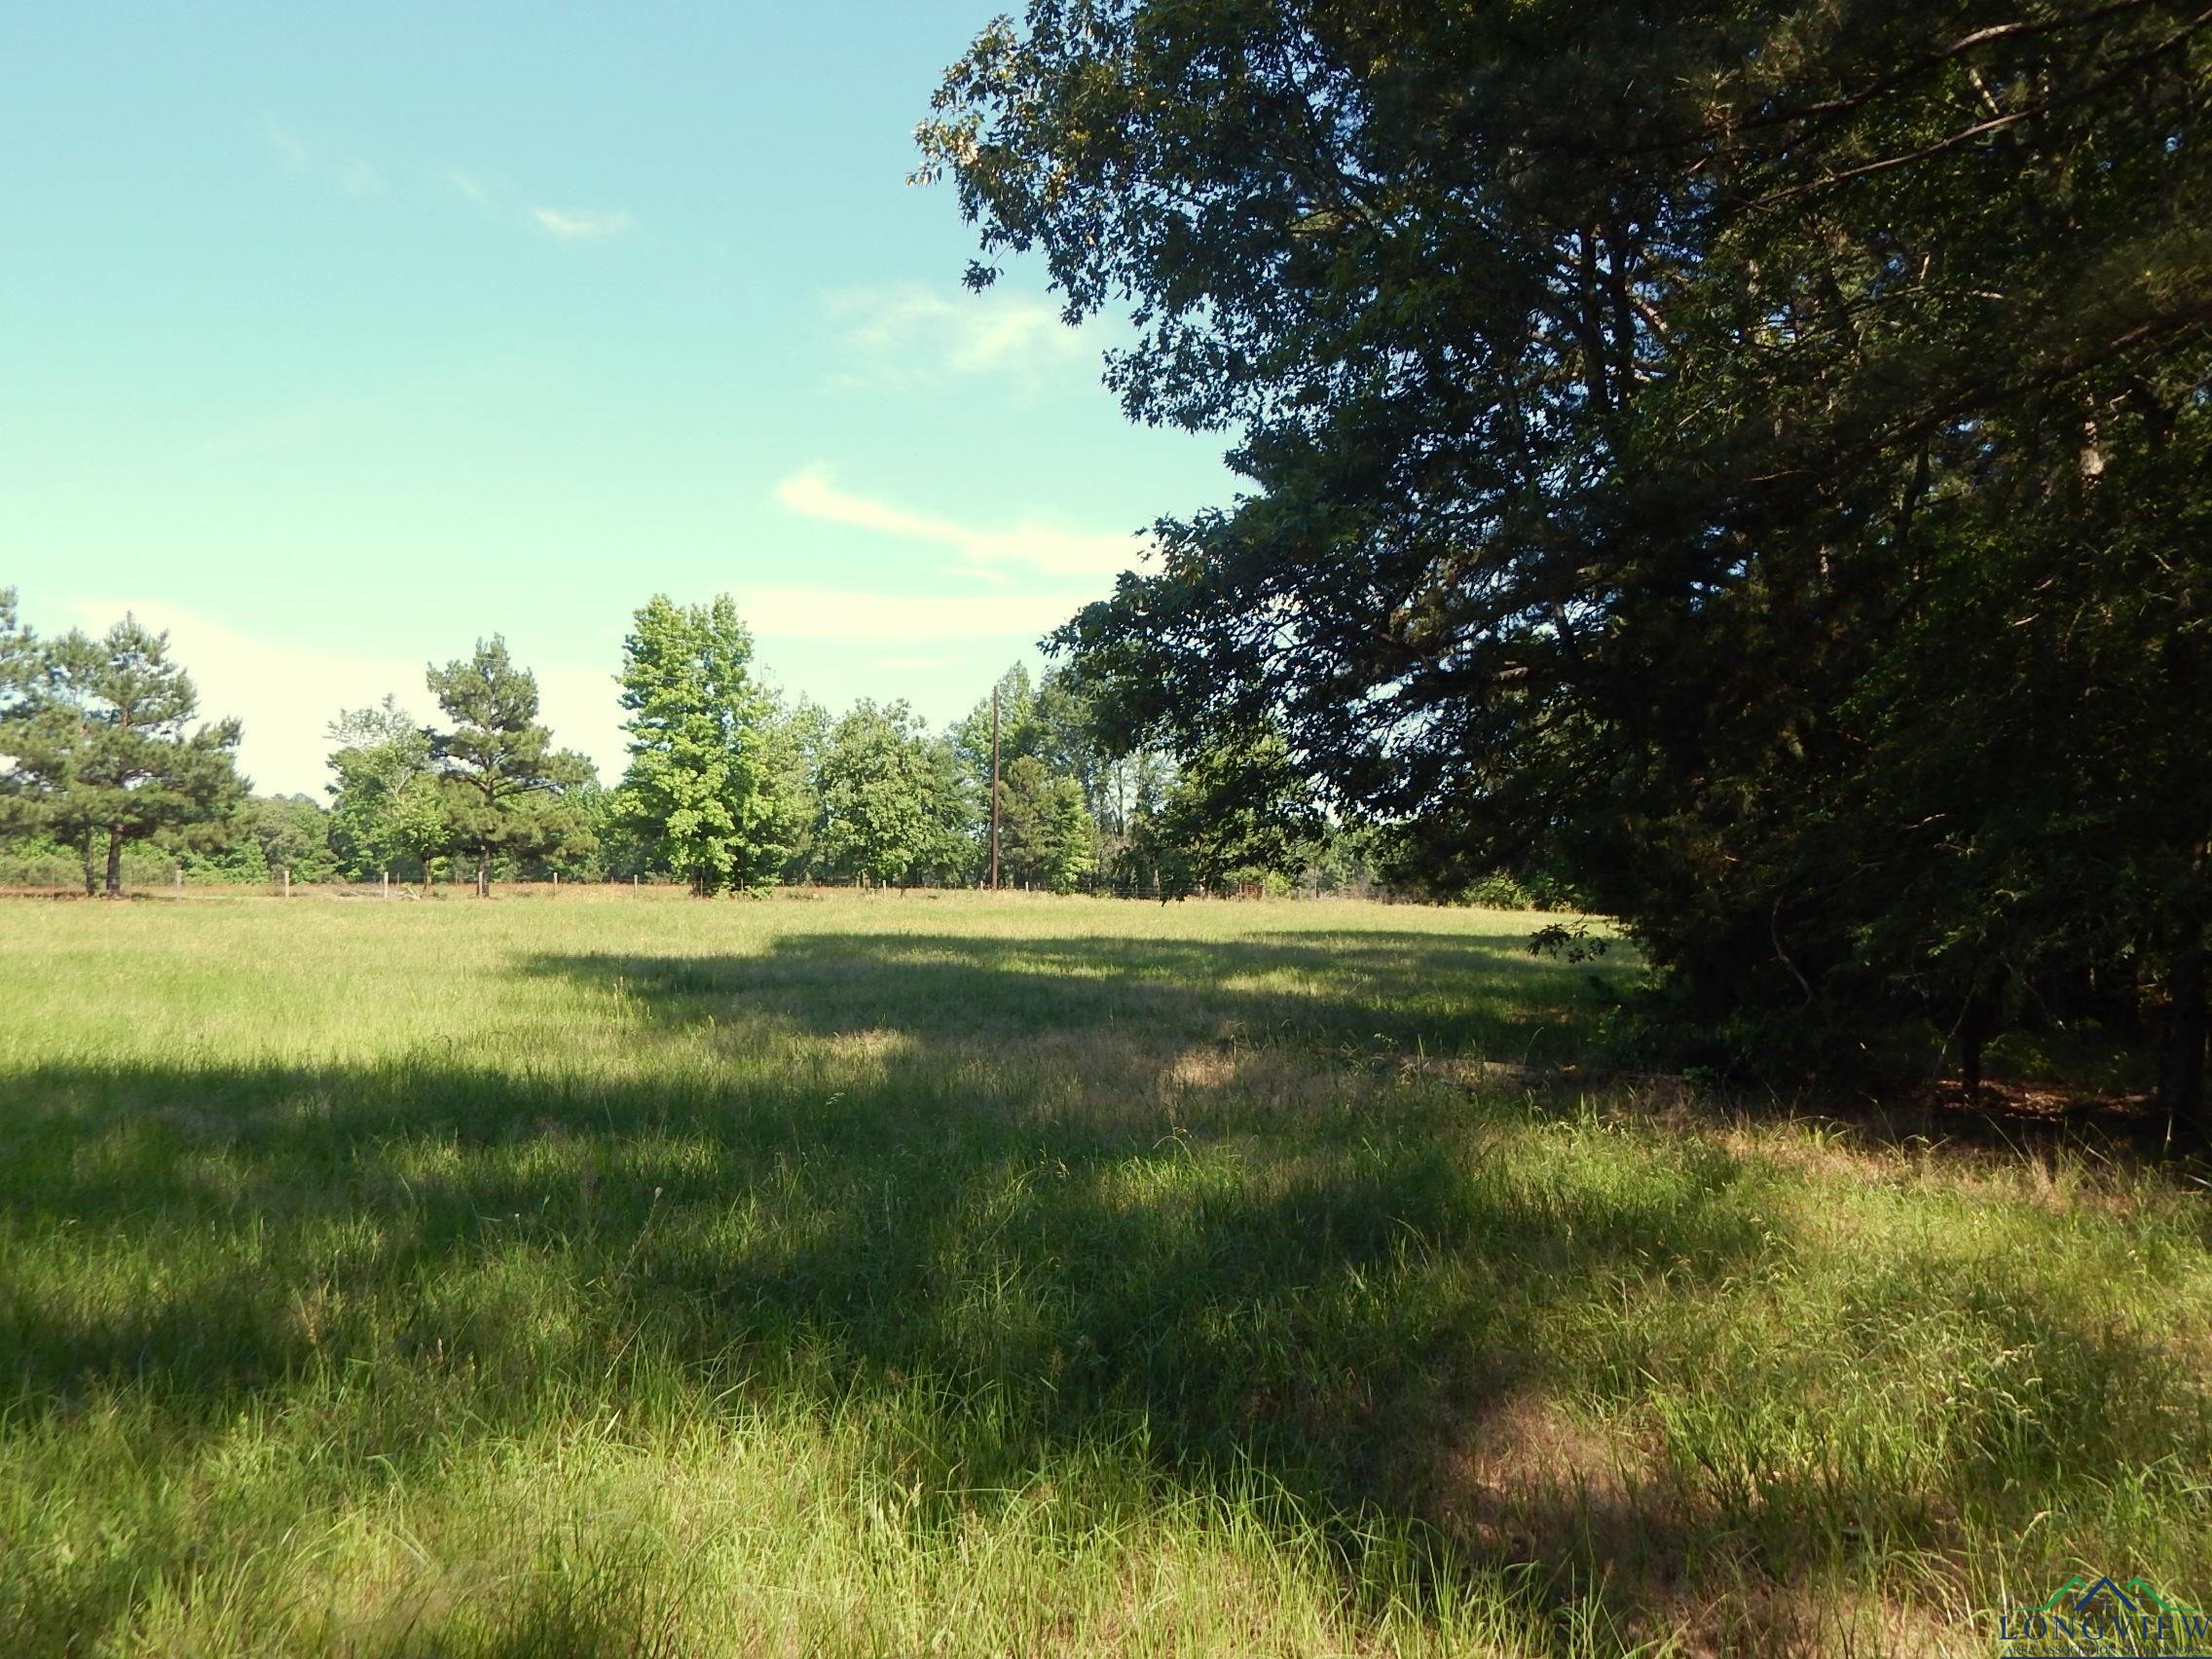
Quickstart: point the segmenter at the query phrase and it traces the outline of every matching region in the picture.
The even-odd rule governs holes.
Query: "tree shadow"
[[[1573,1020],[1587,977],[1513,958],[1510,947],[1380,933],[1308,940],[992,940],[928,934],[783,936],[759,956],[562,955],[531,959],[522,973],[577,990],[621,1053],[594,1072],[432,1053],[365,1066],[42,1065],[14,1078],[25,1112],[0,1163],[14,1243],[0,1263],[0,1368],[16,1424],[63,1421],[125,1389],[155,1403],[177,1444],[221,1433],[244,1404],[376,1381],[383,1406],[331,1434],[425,1479],[442,1452],[412,1401],[467,1411],[485,1435],[521,1431],[549,1414],[604,1413],[647,1375],[678,1378],[694,1400],[768,1399],[876,1418],[868,1454],[915,1501],[904,1526],[945,1530],[1089,1449],[1140,1447],[1149,1476],[1203,1496],[1263,1488],[1328,1530],[1355,1603],[1377,1551],[1418,1536],[1427,1579],[1532,1568],[1543,1594],[1604,1597],[1630,1639],[1664,1631],[1716,1565],[1787,1586],[1825,1549],[1816,1518],[1718,1516],[1691,1470],[1620,1458],[1555,1402],[1599,1386],[1560,1358],[1557,1333],[1607,1300],[1656,1298],[1690,1317],[1716,1288],[1787,1258],[1789,1230],[1745,1194],[1740,1161],[1689,1141],[1603,1183],[1551,1173],[1514,1143],[1554,1122],[1557,1103],[1493,1104],[1471,1129],[1465,1091],[1370,1062],[1374,1051],[1507,1052]],[[2062,1309],[2010,1309],[2030,1339],[2093,1343]],[[1870,1474],[1825,1500],[1895,1510]],[[1933,1515],[1906,1543],[1940,1541]]]
[[[1204,1039],[1292,1039],[1327,1053],[1376,1050],[1564,1063],[1591,1054],[1590,1015],[1611,1003],[1631,964],[1601,970],[1537,958],[1512,940],[1373,931],[1339,931],[1313,939],[1275,934],[1208,940],[1069,937],[998,939],[930,933],[785,935],[754,956],[645,956],[612,953],[536,957],[523,971],[618,990],[645,1000],[656,1021],[681,1025],[765,1014],[823,1035],[884,1027],[942,1039],[1066,1035],[1141,1022],[1148,1031]]]

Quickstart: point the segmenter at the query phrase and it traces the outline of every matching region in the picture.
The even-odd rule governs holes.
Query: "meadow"
[[[2140,1576],[2193,1606],[2212,1599],[2212,1237],[2203,1170],[2087,1141],[1983,1134],[1928,1114],[1837,1116],[1602,1072],[1603,1011],[1636,967],[1531,959],[1528,916],[1332,903],[1141,904],[1007,894],[720,901],[589,891],[481,903],[220,896],[0,904],[0,1653],[24,1654],[1988,1654],[2000,1605],[2040,1603],[2073,1572]]]

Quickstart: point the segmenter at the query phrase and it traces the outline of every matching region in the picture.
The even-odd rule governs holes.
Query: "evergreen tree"
[[[4,718],[27,692],[37,670],[36,637],[20,623],[17,590],[12,587],[0,587],[0,718]]]
[[[1023,754],[1005,769],[1001,784],[1001,839],[1002,878],[1017,885],[1069,893],[1095,866],[1096,831],[1076,779],[1053,775],[1037,756]]]
[[[489,897],[494,851],[520,858],[542,856],[581,840],[589,829],[563,798],[593,779],[590,761],[572,751],[554,751],[549,730],[537,722],[538,695],[534,675],[514,665],[501,636],[478,642],[473,657],[427,668],[426,683],[455,729],[432,737],[443,787],[443,814],[453,847],[476,854],[476,895]]]
[[[127,843],[160,836],[181,844],[219,833],[219,823],[235,812],[246,792],[233,759],[241,731],[235,719],[195,725],[199,699],[188,674],[169,658],[168,639],[128,617],[96,641],[78,631],[40,644],[19,630],[10,606],[0,616],[0,654],[17,688],[0,713],[0,753],[12,757],[6,788],[18,819],[80,851],[88,894],[95,890],[94,861],[104,852],[104,891],[112,898],[122,891],[122,855]]]

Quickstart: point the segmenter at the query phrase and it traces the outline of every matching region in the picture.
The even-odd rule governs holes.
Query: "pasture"
[[[1842,1124],[1770,1102],[1719,1106],[1654,1084],[1572,1082],[1624,959],[1572,967],[1528,956],[1529,916],[1330,903],[1161,905],[980,894],[745,902],[585,892],[478,903],[193,897],[0,907],[0,1650],[10,1654],[1267,1654],[1988,1653],[1998,1605],[2040,1602],[2074,1571],[2140,1574],[2195,1606],[2212,1597],[2212,1230],[2201,1173],[2090,1146],[1955,1139],[1934,1121]]]

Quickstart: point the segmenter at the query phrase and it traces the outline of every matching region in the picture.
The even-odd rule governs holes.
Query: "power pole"
[[[991,794],[990,803],[990,888],[995,891],[1000,887],[1000,788],[999,773],[1000,752],[1000,691],[994,684],[992,699]]]

